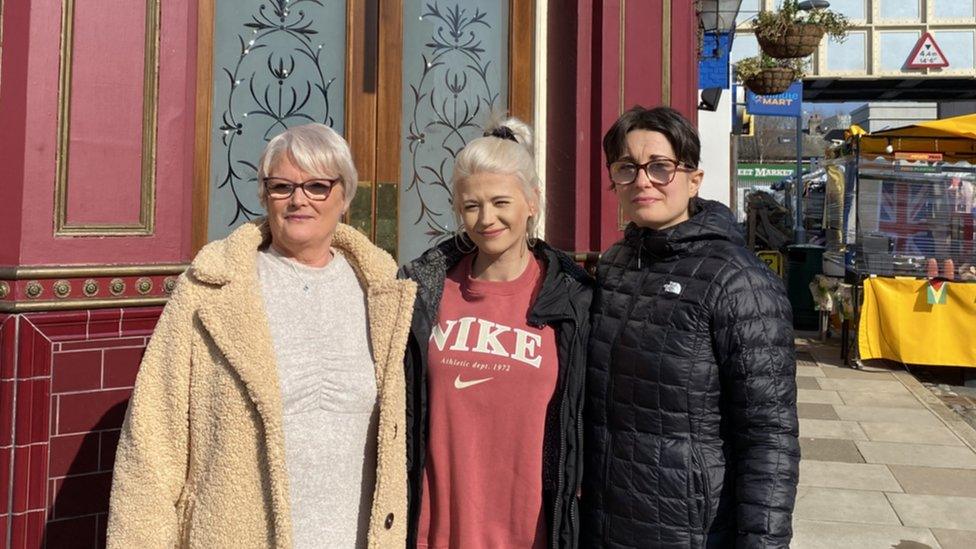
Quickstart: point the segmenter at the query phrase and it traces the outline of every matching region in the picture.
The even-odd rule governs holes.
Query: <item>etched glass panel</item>
[[[401,170],[398,256],[401,264],[412,260],[433,244],[451,235],[456,227],[450,197],[450,181],[455,157],[469,140],[481,135],[483,126],[492,111],[506,109],[508,82],[508,2],[493,0],[433,1],[405,2],[403,8],[403,76]]]
[[[326,123],[342,133],[344,93],[346,2],[338,0],[218,0],[216,4],[213,55],[213,80],[208,227],[208,240],[223,238],[240,224],[264,214],[258,199],[256,168],[260,155],[268,140],[290,127],[313,122]]]

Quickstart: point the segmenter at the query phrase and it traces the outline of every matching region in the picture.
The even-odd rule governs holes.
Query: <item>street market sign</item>
[[[756,115],[796,117],[801,116],[802,108],[803,84],[800,80],[792,84],[785,92],[779,94],[765,95],[758,95],[748,90],[746,92],[746,109],[749,114]]]
[[[750,163],[739,163],[737,166],[737,180],[743,183],[774,183],[786,178],[795,176],[795,166],[792,164],[772,164]]]
[[[925,32],[920,38],[913,49],[906,62],[906,67],[913,69],[936,68],[948,67],[949,63],[947,59],[933,37],[929,32]]]

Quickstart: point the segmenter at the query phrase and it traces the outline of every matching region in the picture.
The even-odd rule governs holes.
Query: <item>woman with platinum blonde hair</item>
[[[335,131],[318,123],[290,129],[270,140],[258,164],[259,193],[268,215],[238,228],[228,237],[205,246],[182,276],[161,317],[146,352],[123,427],[115,465],[108,530],[108,547],[288,548],[293,547],[400,547],[406,543],[406,479],[403,357],[416,287],[413,282],[395,279],[396,266],[392,258],[351,227],[340,223],[354,196],[358,177],[347,144]]]
[[[452,179],[453,206],[458,220],[458,233],[406,266],[402,273],[418,283],[418,290],[406,359],[410,501],[408,547],[466,549],[509,547],[576,547],[579,525],[577,496],[581,471],[581,417],[591,280],[567,255],[550,247],[536,235],[542,200],[531,150],[531,132],[523,122],[511,118],[492,125],[458,154]]]

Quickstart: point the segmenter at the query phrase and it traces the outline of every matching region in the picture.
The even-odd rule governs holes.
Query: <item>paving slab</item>
[[[899,442],[921,444],[929,444],[959,446],[963,445],[962,441],[945,426],[904,424],[892,422],[864,422],[859,426],[867,436],[867,440],[886,442]],[[864,439],[851,439],[855,441]]]
[[[825,377],[843,379],[860,379],[878,381],[876,380],[894,381],[895,379],[889,371],[871,371],[857,370],[845,367],[822,367]]]
[[[822,438],[855,440],[870,440],[857,422],[811,419],[799,418],[799,431],[801,437],[810,438]]]
[[[854,443],[866,462],[899,465],[908,465],[936,467],[976,469],[976,454],[966,446],[954,446],[866,441],[855,441]]]
[[[820,390],[820,386],[817,382],[817,378],[813,377],[803,376],[798,375],[796,378],[796,385],[798,389],[807,390]]]
[[[976,498],[976,473],[970,469],[940,468],[899,465],[889,465],[888,468],[905,492],[924,495],[935,495],[969,497]]]
[[[866,391],[874,394],[881,393],[889,393],[910,394],[903,384],[895,379],[883,380],[849,379],[842,379],[826,377],[824,378],[819,378],[818,382],[822,389],[832,391]]]
[[[802,437],[799,439],[801,448],[801,460],[808,460],[842,462],[851,463],[864,463],[865,461],[858,449],[854,441],[847,440],[820,438],[810,438]]]
[[[798,418],[830,420],[840,420],[832,405],[828,404],[806,403],[797,403]]]
[[[902,492],[902,487],[886,466],[879,464],[852,463],[821,461],[802,459],[800,465],[799,485],[829,488],[841,488],[857,490]]]
[[[883,492],[800,486],[797,491],[795,515],[806,520],[821,520],[841,522],[852,522],[870,524],[879,524],[902,525],[898,517],[889,501]]]
[[[893,493],[887,495],[890,501],[904,525],[910,526],[956,530],[969,530],[976,531],[976,498],[968,498],[952,496],[941,496]]]
[[[806,377],[825,377],[824,371],[818,366],[804,366],[798,365],[796,369],[796,375]]]
[[[938,418],[926,409],[917,409],[903,408],[835,405],[834,409],[840,419],[849,421],[868,422],[898,422],[908,424],[943,426],[943,423]]]
[[[924,408],[924,404],[907,391],[903,393],[876,393],[861,391],[837,391],[845,405],[877,407],[904,408]]]
[[[837,392],[825,390],[803,389],[797,389],[797,403],[807,403],[830,404],[842,405],[844,404]]]
[[[943,549],[973,549],[976,545],[976,532],[972,531],[951,530],[941,529],[932,529],[933,534],[935,535]]]
[[[911,528],[902,526],[862,524],[794,519],[794,537],[791,545],[792,549],[911,549],[940,548],[939,544],[932,532],[926,528]]]

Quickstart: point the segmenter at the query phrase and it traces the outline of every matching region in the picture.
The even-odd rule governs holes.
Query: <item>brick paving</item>
[[[794,525],[794,549],[824,548],[971,549],[976,547],[976,430],[929,389],[901,368],[853,370],[841,364],[839,347],[804,338],[797,338],[798,363],[797,376],[802,457]]]

